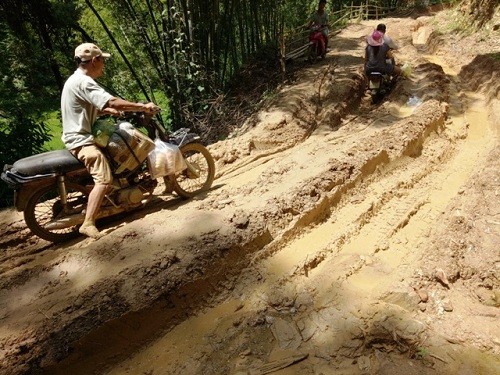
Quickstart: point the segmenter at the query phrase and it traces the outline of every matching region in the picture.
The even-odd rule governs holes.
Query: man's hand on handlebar
[[[151,102],[144,104],[144,103],[128,101],[117,97],[112,97],[108,102],[102,112],[113,115],[116,115],[116,111],[118,111],[120,116],[123,116],[123,112],[140,112],[151,116],[155,115],[161,111],[161,108],[155,104]]]
[[[150,115],[154,115],[160,112],[161,110],[161,108],[154,103],[153,102],[149,102],[149,103],[143,105],[143,112]]]

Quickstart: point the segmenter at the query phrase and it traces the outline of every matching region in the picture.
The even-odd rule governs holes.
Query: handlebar
[[[324,29],[328,26],[324,25],[314,25],[310,27],[310,31],[319,31]]]
[[[131,122],[135,126],[142,127],[146,129],[149,137],[153,139],[157,136],[162,140],[165,141],[168,139],[168,133],[166,129],[157,121],[153,117],[160,113],[162,109],[160,107],[156,106],[152,112],[124,112],[118,117]]]
[[[143,111],[120,111],[118,115],[112,115],[118,118],[123,118],[127,119],[128,118],[149,117],[153,117],[159,114],[162,110],[159,106],[156,106],[151,109],[150,109]]]

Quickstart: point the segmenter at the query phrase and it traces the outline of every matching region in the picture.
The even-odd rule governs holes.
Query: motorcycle
[[[314,62],[319,58],[323,59],[326,55],[326,41],[324,36],[322,32],[323,31],[323,27],[316,25],[311,28],[309,36],[308,59],[310,62]]]
[[[14,204],[17,210],[23,213],[25,222],[32,233],[41,238],[53,242],[61,242],[78,236],[78,229],[84,220],[88,196],[93,186],[93,180],[84,165],[65,149],[46,152],[18,160],[12,165],[5,165],[1,178],[15,191]],[[110,148],[103,149],[110,162],[114,177],[112,187],[103,200],[97,219],[108,217],[141,208],[152,200],[157,181],[152,172],[153,167],[148,157],[152,143],[154,148],[155,142],[135,128],[133,133],[137,148],[131,147],[129,141],[116,158],[111,156]],[[170,134],[152,117],[142,114],[133,114],[128,119],[134,126],[145,127],[151,137],[155,136],[167,144],[177,146],[184,162],[183,170],[164,177],[166,183],[182,198],[190,198],[210,188],[213,182],[215,173],[215,163],[209,151],[200,142],[200,137],[185,127]],[[126,140],[122,133],[118,139]]]
[[[385,95],[391,91],[400,77],[406,78],[411,76],[412,69],[411,64],[406,63],[405,62],[401,68],[401,75],[392,75],[376,69],[369,69],[365,73],[367,77],[368,81],[368,86],[367,88],[370,92],[372,103],[373,104],[380,102]],[[393,57],[386,59],[386,64],[390,64],[396,66],[395,60]]]
[[[378,71],[372,71],[368,73],[368,89],[370,92],[372,103],[375,104],[381,101],[384,96],[392,89],[394,83],[392,77],[388,75]]]

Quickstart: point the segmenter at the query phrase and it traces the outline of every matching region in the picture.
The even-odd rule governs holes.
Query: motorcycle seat
[[[70,153],[66,148],[62,150],[50,151],[24,158],[17,161],[12,165],[11,172],[24,176],[29,176],[53,174],[60,174],[69,172],[86,167],[79,160]]]

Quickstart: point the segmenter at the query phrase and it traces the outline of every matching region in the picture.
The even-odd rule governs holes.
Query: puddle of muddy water
[[[412,115],[416,108],[416,106],[411,106],[404,104],[406,105],[401,106],[394,104],[389,106],[389,113],[393,116],[400,119],[408,117]]]

